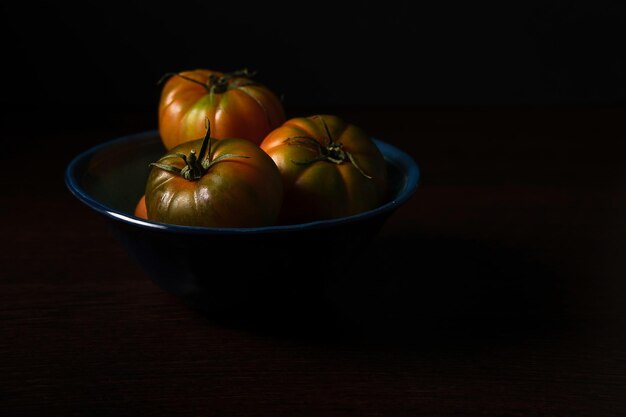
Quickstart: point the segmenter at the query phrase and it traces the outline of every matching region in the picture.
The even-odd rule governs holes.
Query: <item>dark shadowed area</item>
[[[160,92],[156,83],[165,73],[197,68],[231,71],[246,67],[257,72],[257,77],[283,96],[287,106],[358,107],[512,105],[609,104],[624,103],[626,95],[626,61],[621,46],[626,33],[626,4],[617,1],[573,4],[566,2],[501,2],[497,4],[392,1],[388,2],[365,1],[353,6],[327,1],[279,6],[263,2],[154,2],[133,0],[125,2],[46,2],[34,6],[30,3],[12,2],[2,4],[3,69],[4,91],[0,99],[3,105],[80,107],[99,106],[153,108]]]

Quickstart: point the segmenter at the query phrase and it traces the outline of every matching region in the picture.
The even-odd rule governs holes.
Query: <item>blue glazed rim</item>
[[[92,209],[110,219],[115,221],[133,225],[143,229],[186,234],[227,235],[241,235],[267,233],[285,233],[330,227],[357,222],[391,212],[408,200],[414,193],[419,183],[421,174],[418,165],[410,155],[396,147],[377,138],[372,138],[387,161],[399,168],[405,176],[405,181],[394,199],[374,209],[354,215],[335,219],[315,221],[306,223],[246,228],[214,228],[165,224],[142,219],[122,211],[113,209],[96,200],[80,186],[78,175],[80,165],[85,166],[84,162],[106,149],[120,144],[149,139],[154,137],[158,138],[158,131],[153,130],[120,137],[95,146],[79,154],[71,160],[66,168],[64,177],[66,186],[75,197]]]

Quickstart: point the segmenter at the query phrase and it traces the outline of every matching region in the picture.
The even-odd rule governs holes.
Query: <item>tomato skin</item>
[[[283,178],[284,200],[279,222],[289,224],[344,217],[372,209],[382,204],[386,198],[387,188],[387,170],[384,157],[370,137],[363,129],[334,115],[312,115],[314,116],[292,118],[266,136],[260,146],[275,162]],[[341,144],[341,148],[352,156],[358,167],[348,159],[340,163],[324,160],[312,161],[320,156],[320,149],[317,144],[323,147],[329,144],[328,132],[335,142]],[[305,139],[301,137],[307,137],[314,140]]]
[[[208,117],[211,127],[212,137],[218,139],[233,137],[247,139],[257,144],[273,129],[285,122],[285,111],[281,100],[266,86],[254,81],[250,77],[243,75],[231,76],[222,72],[205,69],[196,69],[172,75],[163,86],[159,103],[158,114],[159,133],[167,150],[187,141],[203,138]],[[225,76],[225,92],[207,87],[210,79],[218,79]]]
[[[147,212],[145,200],[145,193],[138,201],[134,210],[134,214],[135,216],[146,220],[148,219],[147,214]]]
[[[283,194],[281,176],[272,159],[255,144],[245,139],[232,138],[211,141],[211,161],[226,154],[237,155],[225,158],[215,163],[198,180],[188,180],[179,175],[154,166],[150,170],[145,191],[148,220],[165,223],[190,226],[217,227],[257,227],[275,224],[281,206]],[[183,168],[186,164],[176,153],[189,154],[193,148],[197,154],[201,147],[202,139],[183,143],[168,151],[157,163]]]

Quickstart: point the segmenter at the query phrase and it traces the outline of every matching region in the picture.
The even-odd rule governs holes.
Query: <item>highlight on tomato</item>
[[[187,141],[203,138],[205,130],[205,120],[209,118],[213,138],[218,139],[235,137],[246,139],[259,144],[269,132],[283,123],[286,117],[282,101],[271,89],[253,79],[255,75],[246,69],[228,73],[206,69],[196,69],[166,75],[160,82],[166,81],[162,89],[158,109],[158,129],[163,142],[167,150]]]
[[[207,122],[205,138],[185,142],[168,151],[156,162],[151,164],[145,190],[145,201],[148,220],[178,225],[229,228],[270,226],[276,223],[282,202],[283,194],[281,175],[273,161],[259,146],[248,140],[239,138],[226,138],[219,140],[212,140],[210,126]]]
[[[361,128],[334,115],[313,115],[308,117],[298,117],[290,119],[267,135],[259,146],[274,160],[282,176],[284,189],[284,201],[278,222],[289,224],[336,218],[357,214],[377,207],[386,201],[388,174],[384,157],[370,136]]]

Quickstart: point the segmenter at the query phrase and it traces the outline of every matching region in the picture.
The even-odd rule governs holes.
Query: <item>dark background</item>
[[[4,108],[39,108],[60,113],[89,108],[155,110],[160,90],[157,82],[165,73],[201,67],[225,71],[247,68],[258,72],[257,78],[282,95],[287,109],[309,108],[324,109],[376,107],[569,106],[618,106],[626,103],[626,60],[623,48],[626,31],[626,2],[505,2],[483,5],[472,2],[437,2],[365,1],[350,6],[335,2],[295,2],[275,7],[265,2],[203,1],[161,2],[131,0],[120,3],[104,1],[85,4],[78,2],[3,2],[0,36],[3,40],[3,89],[0,100]]]

